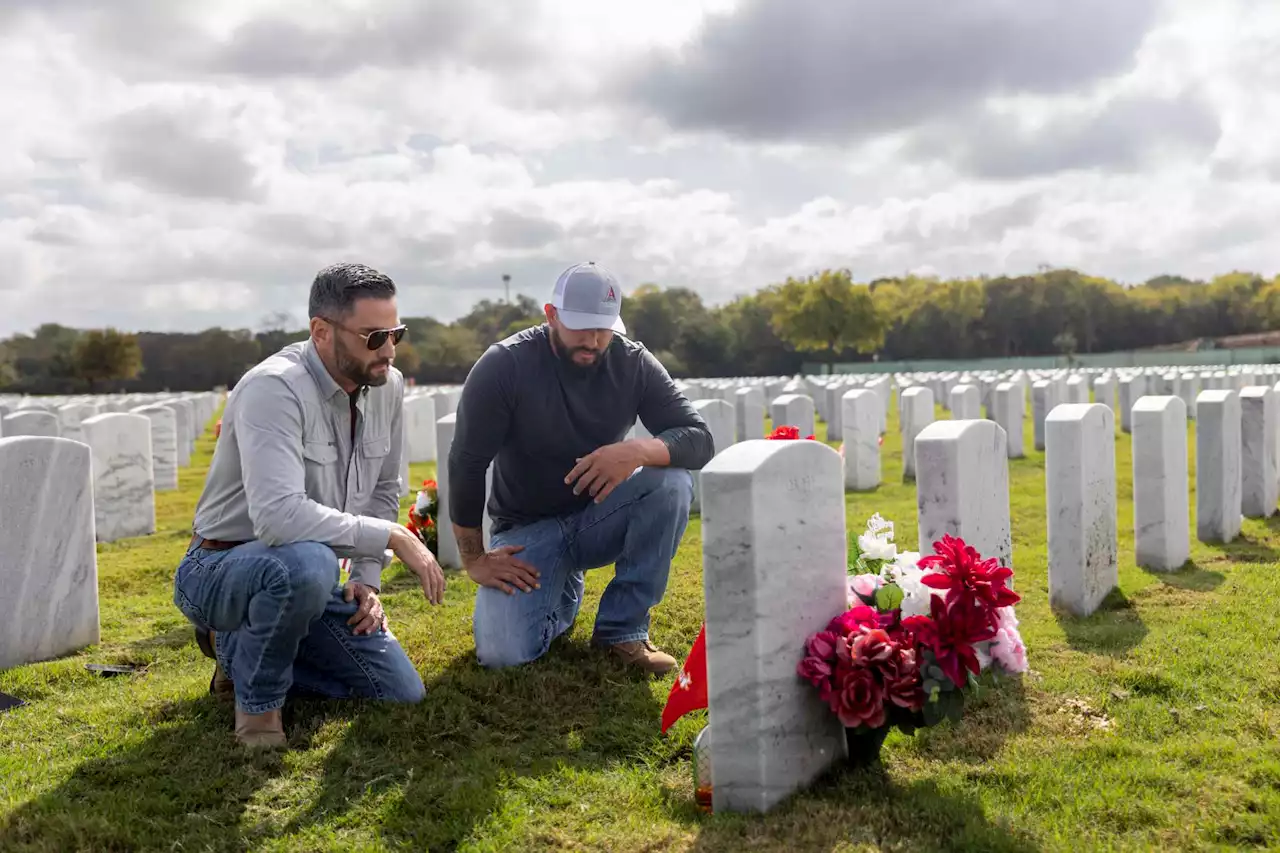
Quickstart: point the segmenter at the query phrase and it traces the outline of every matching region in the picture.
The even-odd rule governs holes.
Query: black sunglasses
[[[380,349],[390,337],[394,345],[398,345],[407,332],[407,327],[403,324],[393,328],[377,330],[367,334],[357,332],[342,324],[327,318],[323,318],[332,325],[356,335],[365,341],[368,349],[374,351]]]

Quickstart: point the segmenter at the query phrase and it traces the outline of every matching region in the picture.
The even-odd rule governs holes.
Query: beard
[[[600,351],[587,347],[569,347],[554,327],[550,327],[550,334],[553,351],[564,368],[571,373],[582,376],[593,375],[600,367],[604,358],[605,351]],[[573,361],[576,353],[593,353],[596,357],[590,364],[583,364]]]
[[[392,359],[380,359],[366,365],[359,361],[346,347],[339,338],[334,338],[335,359],[338,372],[358,386],[380,386],[386,383],[390,375],[388,371],[376,376],[371,373],[374,368],[385,365],[390,366]]]

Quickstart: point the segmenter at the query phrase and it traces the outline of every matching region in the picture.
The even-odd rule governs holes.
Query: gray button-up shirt
[[[402,486],[400,470],[403,448],[403,376],[393,368],[385,385],[366,388],[358,395],[354,446],[352,441],[350,396],[332,379],[309,340],[286,347],[248,371],[229,395],[213,460],[195,515],[194,532],[207,539],[238,542],[257,539],[271,546],[310,540],[330,545],[339,557],[352,558],[350,578],[378,588],[382,569],[389,564],[387,544],[399,514]]]

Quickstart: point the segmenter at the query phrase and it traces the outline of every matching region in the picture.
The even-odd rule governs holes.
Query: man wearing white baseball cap
[[[469,373],[459,404],[455,436],[448,460],[450,512],[466,573],[479,584],[472,623],[478,659],[486,667],[514,666],[542,657],[554,639],[572,627],[582,602],[585,570],[614,564],[616,573],[601,598],[591,643],[648,672],[663,673],[675,667],[675,659],[653,646],[648,633],[650,611],[664,596],[671,562],[687,524],[692,494],[692,471],[704,466],[716,452],[707,425],[653,355],[640,343],[628,339],[621,315],[622,289],[616,277],[602,266],[589,262],[573,265],[559,276],[545,310],[546,322],[491,345]],[[481,531],[487,470],[493,462],[493,481],[487,504],[493,527],[490,548],[485,550]],[[638,419],[652,437],[628,440],[627,433]]]

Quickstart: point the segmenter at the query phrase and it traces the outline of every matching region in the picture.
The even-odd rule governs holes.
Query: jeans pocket
[[[179,565],[175,574],[173,600],[174,605],[196,626],[207,629],[209,622],[198,602],[203,600],[206,575],[217,565],[210,565],[201,559],[202,553],[197,551],[186,556]]]

